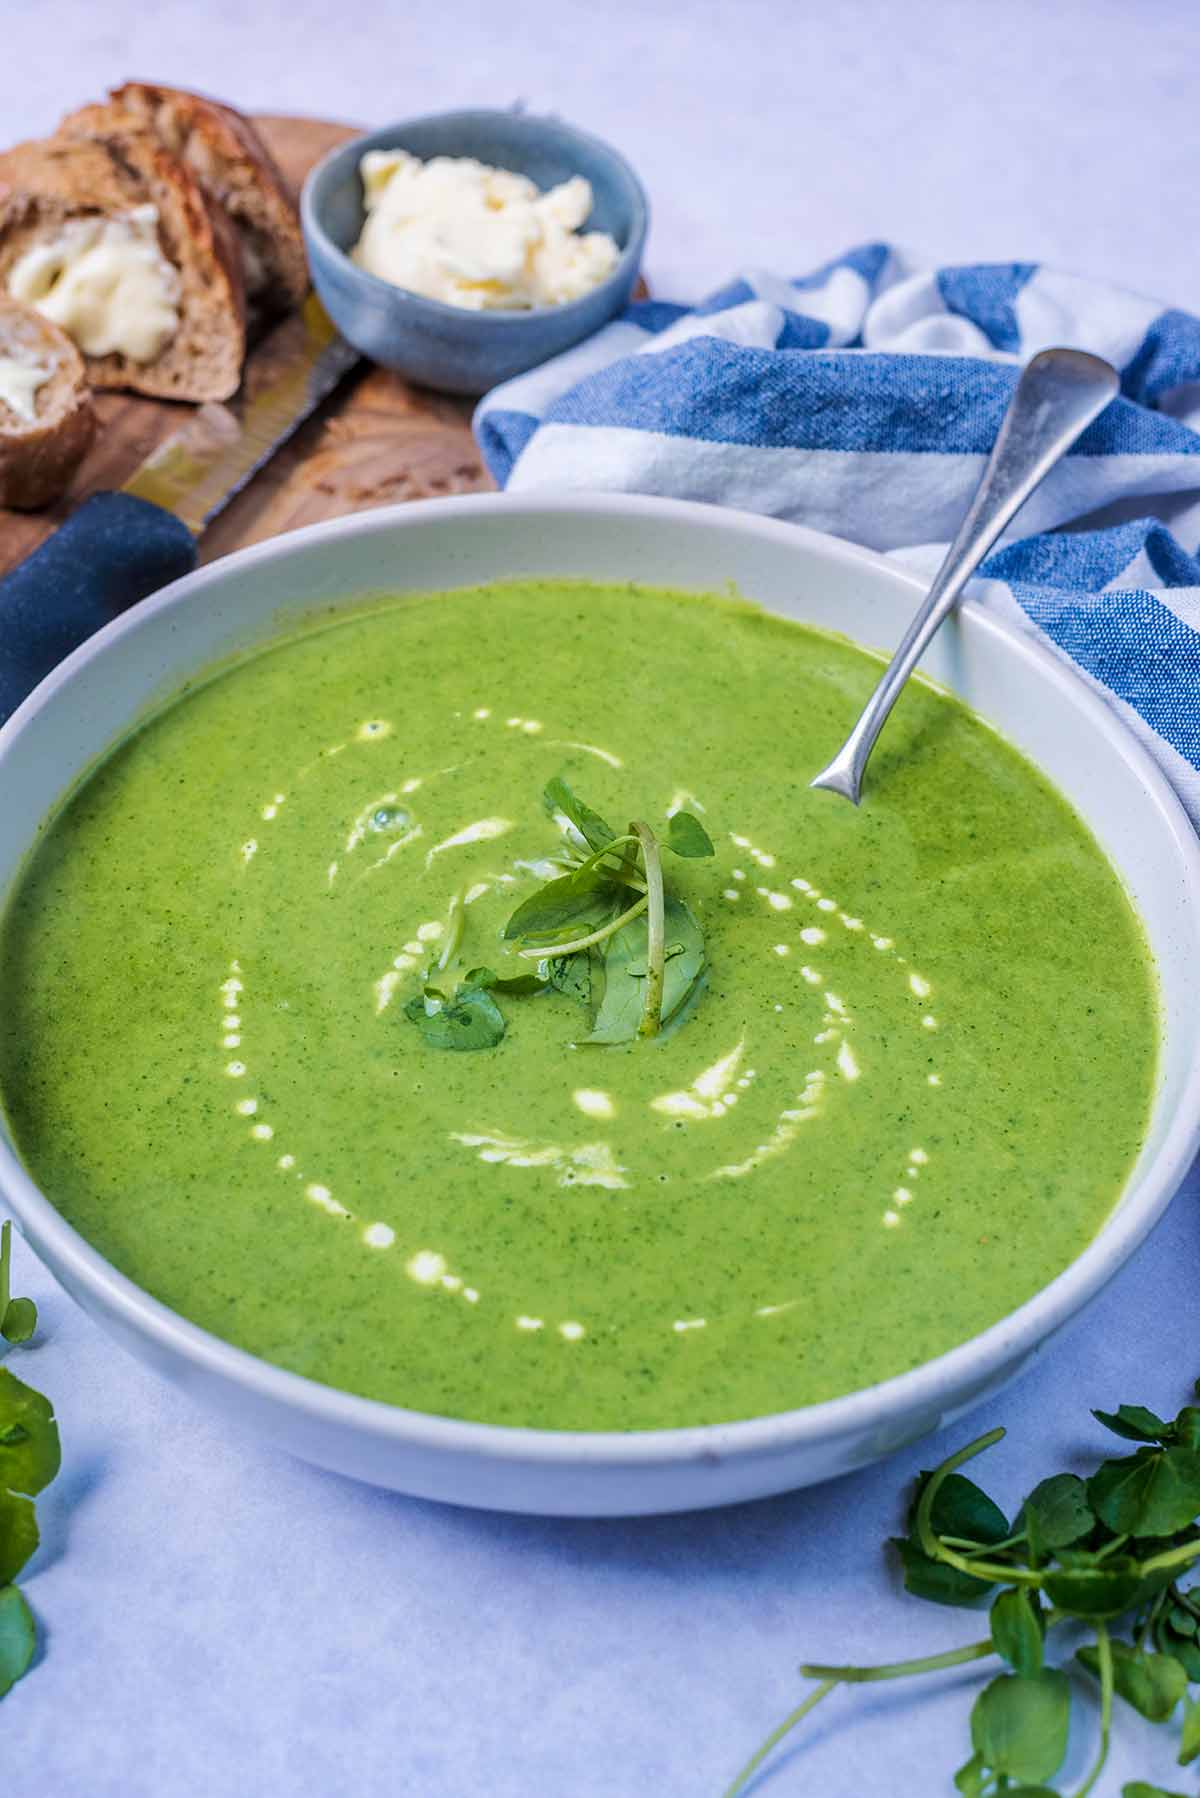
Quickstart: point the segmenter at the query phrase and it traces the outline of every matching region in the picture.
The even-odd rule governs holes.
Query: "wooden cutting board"
[[[480,460],[469,426],[471,402],[414,388],[392,372],[366,366],[352,374],[211,525],[200,542],[200,557],[206,561],[264,538],[330,517],[399,501],[491,489],[493,485]],[[68,494],[57,505],[31,515],[0,509],[0,574],[24,558],[88,493],[118,487],[162,440],[184,422],[192,407],[110,392],[96,397],[100,424],[94,444]],[[255,121],[289,181],[297,190],[310,167],[331,147],[356,133],[357,128],[318,120],[266,115]],[[247,379],[261,371],[269,353],[266,344],[247,358]]]

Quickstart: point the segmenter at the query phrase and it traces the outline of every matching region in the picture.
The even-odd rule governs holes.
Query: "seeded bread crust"
[[[103,128],[97,118],[97,131],[23,143],[0,156],[0,293],[6,292],[9,270],[29,247],[55,233],[68,219],[125,212],[147,202],[157,207],[161,248],[181,276],[180,322],[177,332],[154,362],[140,364],[120,354],[84,358],[88,379],[95,388],[123,388],[155,397],[196,401],[227,399],[238,389],[245,350],[245,309],[239,254],[231,225],[221,209],[210,200],[189,170],[149,131]]]
[[[254,310],[265,315],[293,310],[303,302],[310,282],[298,214],[280,170],[249,120],[232,108],[205,96],[146,82],[130,81],[111,91],[108,104],[83,108],[64,119],[59,131],[94,130],[107,117],[107,129],[127,127],[131,119],[138,128],[151,130],[191,171],[209,196],[224,208],[232,222],[240,243],[247,300]]]
[[[82,358],[68,336],[55,324],[17,302],[0,295],[0,355],[50,368],[53,372],[34,398],[35,418],[31,423],[0,400],[0,506],[34,510],[60,496],[67,488],[93,437],[96,420]]]

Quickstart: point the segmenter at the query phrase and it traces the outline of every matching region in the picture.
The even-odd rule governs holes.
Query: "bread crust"
[[[239,253],[233,231],[221,208],[207,196],[190,171],[150,131],[112,126],[104,108],[70,134],[21,144],[0,156],[0,291],[12,266],[31,244],[72,218],[118,213],[148,202],[158,209],[160,246],[181,276],[180,322],[177,332],[156,360],[142,365],[120,354],[85,358],[89,381],[97,388],[123,388],[155,397],[200,401],[227,399],[238,389],[245,350],[245,305]]]
[[[51,366],[51,377],[36,395],[34,422],[23,419],[0,400],[0,506],[30,511],[49,503],[65,492],[94,436],[96,418],[82,357],[66,333],[32,309],[0,295],[0,356],[14,355]]]
[[[109,126],[131,123],[156,134],[168,150],[186,164],[210,198],[225,209],[239,238],[248,303],[258,312],[266,314],[289,311],[302,304],[310,283],[297,210],[282,174],[252,123],[235,109],[207,96],[144,81],[129,81],[112,90],[107,105],[86,107],[66,116],[59,131],[95,130],[97,115],[109,114]]]

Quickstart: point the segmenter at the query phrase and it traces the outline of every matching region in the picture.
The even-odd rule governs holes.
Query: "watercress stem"
[[[1101,1621],[1096,1626],[1098,1661],[1101,1686],[1101,1739],[1096,1761],[1075,1798],[1083,1798],[1092,1791],[1108,1759],[1114,1691],[1114,1671],[1110,1637],[1106,1624]]]
[[[1191,1542],[1183,1544],[1140,1563],[1140,1572],[1143,1577],[1149,1574],[1171,1566],[1184,1566],[1200,1557],[1200,1538],[1195,1538]]]
[[[665,960],[665,905],[661,861],[657,842],[649,826],[635,820],[630,826],[641,844],[646,884],[648,911],[647,971],[643,1013],[637,1030],[640,1037],[652,1036],[658,1033],[661,1023]]]
[[[640,877],[635,860],[623,853],[626,846],[638,843],[638,838],[631,832],[614,840],[588,855],[584,860],[575,865],[572,871],[577,876],[600,867],[606,857],[617,855],[618,868],[604,868],[602,872],[641,893],[646,890],[644,881]]]
[[[803,1664],[799,1670],[804,1677],[847,1683],[870,1683],[913,1676],[947,1669],[996,1653],[991,1636],[985,1639],[951,1650],[930,1656],[867,1667]]]
[[[770,1735],[741,1770],[724,1794],[722,1798],[736,1798],[779,1742],[837,1686],[839,1680],[829,1679],[816,1688],[799,1706],[794,1709]]]
[[[535,960],[555,960],[574,954],[606,940],[646,910],[649,902],[647,896],[643,896],[632,906],[607,925],[588,935],[565,943],[523,949],[518,952],[523,958]]]
[[[967,1574],[986,1579],[1001,1580],[1010,1584],[1040,1586],[1043,1580],[1040,1574],[997,1563],[965,1557],[946,1547],[932,1526],[932,1510],[937,1494],[946,1478],[960,1467],[1002,1439],[1005,1433],[1001,1426],[976,1439],[940,1465],[925,1483],[917,1508],[916,1529],[922,1550],[931,1559],[941,1561]]]

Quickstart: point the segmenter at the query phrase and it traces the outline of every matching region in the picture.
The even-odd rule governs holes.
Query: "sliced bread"
[[[297,211],[282,175],[252,123],[229,106],[200,95],[146,82],[130,81],[111,91],[108,105],[86,107],[64,118],[59,131],[95,130],[98,119],[118,128],[132,121],[155,134],[189,168],[209,196],[225,209],[236,231],[240,247],[247,300],[252,309],[264,315],[292,310],[303,302],[310,281]]]
[[[245,309],[239,257],[230,222],[180,161],[148,130],[110,129],[99,119],[95,134],[78,133],[21,144],[0,156],[0,291],[61,320],[83,350],[89,382],[96,388],[122,388],[162,398],[202,401],[228,399],[239,385],[245,349]],[[115,307],[122,305],[121,330],[114,330]]]
[[[49,503],[67,488],[93,437],[96,420],[82,358],[65,332],[32,309],[0,296],[0,506],[29,510]]]

